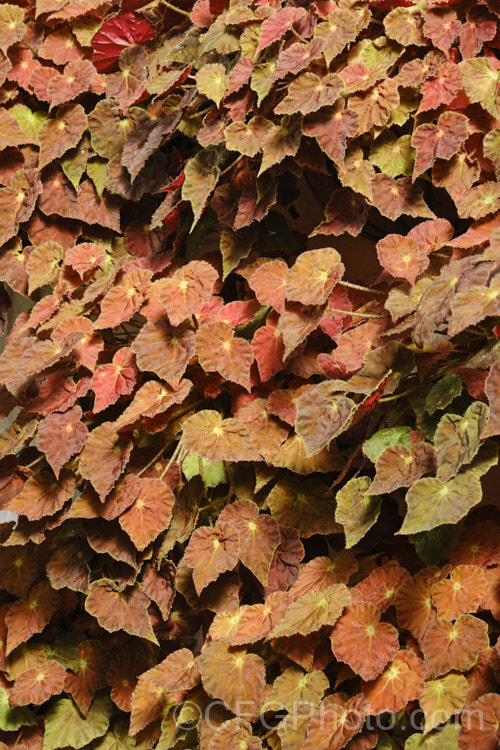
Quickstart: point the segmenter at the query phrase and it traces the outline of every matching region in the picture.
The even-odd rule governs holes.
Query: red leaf
[[[37,441],[37,448],[44,453],[57,478],[63,465],[74,455],[80,452],[87,438],[88,432],[87,427],[81,422],[82,412],[80,407],[76,406],[61,414],[52,414],[45,418],[39,425]]]
[[[282,335],[275,325],[270,324],[268,319],[268,324],[258,329],[255,334],[252,341],[252,349],[259,368],[260,379],[264,382],[270,379],[283,368],[284,346]]]
[[[273,12],[269,17],[265,19],[262,25],[261,35],[257,49],[258,52],[281,38],[299,20],[304,17],[305,13],[304,9],[288,7]]]
[[[127,347],[118,350],[114,356],[112,363],[98,367],[92,379],[91,386],[96,396],[94,405],[93,412],[97,413],[103,410],[116,401],[120,396],[130,394],[135,386],[138,371],[135,362],[135,354]]]
[[[92,39],[93,60],[98,71],[102,72],[116,62],[124,49],[136,44],[145,44],[155,36],[156,30],[146,19],[139,15],[128,11],[108,19],[103,23]]]
[[[32,635],[42,632],[53,616],[59,610],[59,595],[50,588],[49,584],[45,581],[38,584],[32,588],[28,597],[17,601],[10,605],[5,616],[5,622],[8,629],[6,655],[10,654],[18,645],[27,641]]]
[[[53,695],[58,695],[63,689],[66,675],[66,671],[64,667],[56,661],[49,660],[37,668],[27,670],[17,677],[15,682],[9,695],[9,701],[11,706],[22,706],[30,704],[41,705]]]

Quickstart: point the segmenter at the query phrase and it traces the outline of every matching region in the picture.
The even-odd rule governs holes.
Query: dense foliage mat
[[[498,0],[294,0],[201,0],[179,4],[133,0],[23,0],[0,4],[0,280],[6,283],[1,305],[8,338],[0,362],[0,507],[19,516],[0,528],[0,747],[41,748],[256,750],[495,749],[499,734],[500,513],[483,495],[482,478],[497,464],[500,427],[500,7]],[[371,251],[380,274],[367,282],[362,266]]]

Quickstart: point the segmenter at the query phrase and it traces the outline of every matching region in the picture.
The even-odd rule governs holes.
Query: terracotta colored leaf
[[[239,646],[254,643],[265,638],[278,623],[286,610],[288,602],[287,596],[281,592],[274,592],[268,596],[264,604],[244,605],[240,607],[234,612],[221,612],[216,615],[210,628],[210,637],[214,640],[227,640],[231,646]]]
[[[96,33],[92,38],[93,60],[97,68],[101,72],[107,69],[117,60],[124,49],[136,44],[144,44],[152,39],[155,33],[155,29],[143,16],[130,12],[125,12],[105,20]]]
[[[399,650],[399,639],[398,632],[390,623],[380,622],[380,612],[376,606],[370,603],[362,603],[350,606],[336,623],[331,635],[332,650],[337,660],[345,662],[364,680],[373,680],[380,674],[388,662],[394,658]]]
[[[71,699],[65,698],[52,705],[45,718],[45,732],[43,740],[44,746],[47,750],[56,750],[57,748],[69,746],[78,750],[106,733],[108,728],[112,712],[112,703],[106,695],[100,695],[94,700],[86,717],[82,717],[78,709]]]
[[[40,145],[40,168],[63,155],[66,151],[77,146],[83,133],[87,126],[87,118],[83,107],[78,104],[71,104],[59,109],[55,117],[43,123],[38,134],[38,138]]]
[[[257,505],[250,501],[239,501],[226,506],[220,513],[219,520],[225,522],[236,530],[239,541],[239,558],[246,567],[251,570],[263,586],[267,585],[270,567],[276,550],[280,542],[280,533],[278,525],[275,519],[268,515],[259,513]]]
[[[53,695],[58,695],[63,689],[66,675],[66,671],[64,667],[56,661],[47,661],[37,669],[28,670],[22,674],[16,679],[9,696],[10,704],[16,706],[20,706],[32,704],[37,705],[41,705]]]
[[[265,665],[262,659],[255,654],[248,654],[244,648],[240,647],[231,648],[223,643],[213,642],[204,649],[201,655],[199,666],[203,685],[208,694],[215,698],[223,701],[230,710],[237,715],[243,714],[248,717],[254,717],[258,715],[258,711],[265,685]]]
[[[192,385],[190,381],[182,379],[175,390],[165,383],[157,381],[149,381],[139,388],[135,394],[132,401],[123,412],[116,422],[116,427],[119,430],[126,426],[133,424],[143,418],[152,418],[164,412],[171,406],[175,404],[182,403],[190,392]]]
[[[278,40],[298,21],[304,16],[304,10],[301,8],[294,8],[288,7],[276,11],[266,18],[263,23],[257,51],[264,49],[274,42]]]
[[[426,682],[423,692],[419,699],[419,703],[424,713],[425,721],[425,733],[448,721],[454,715],[461,712],[466,703],[469,687],[466,678],[462,675],[450,674],[436,680]]]
[[[129,731],[130,736],[136,735],[146,727],[166,713],[171,706],[167,692],[161,688],[144,681],[139,680],[132,695]]]
[[[41,582],[32,588],[27,598],[19,600],[10,604],[5,616],[5,623],[7,627],[7,638],[6,655],[10,654],[18,645],[28,640],[32,635],[42,632],[53,616],[59,609],[59,595],[52,590],[47,582]]]
[[[134,103],[138,97],[137,94],[144,92],[144,86],[147,76],[148,52],[143,46],[134,45],[126,48],[121,52],[118,61],[119,72],[108,74],[106,80],[106,93],[110,97],[118,100],[123,109]]]
[[[29,478],[20,493],[7,503],[4,508],[24,516],[31,522],[55,514],[62,508],[67,500],[72,497],[75,485],[75,477],[68,472],[64,472],[60,478],[56,479],[50,471],[41,471]]]
[[[266,588],[266,595],[280,591],[286,591],[297,579],[299,572],[299,566],[304,557],[305,553],[304,547],[301,542],[297,530],[294,528],[280,525],[281,540],[278,549],[276,550],[269,574],[269,582]]]
[[[191,317],[196,311],[210,300],[218,274],[212,265],[204,261],[193,261],[181,267],[170,277],[161,281],[161,288],[159,296],[160,302],[164,306],[172,326],[178,326],[187,318]]]
[[[94,325],[94,329],[113,328],[128,320],[137,312],[148,297],[150,286],[151,272],[147,270],[134,270],[126,274],[122,278],[106,295],[101,303],[101,313]]]
[[[267,407],[267,402],[263,399],[254,399],[250,404],[238,410],[237,417],[239,421],[246,425],[252,437],[253,442],[258,451],[264,458],[270,466],[280,446],[288,436],[289,430],[278,422],[279,421],[269,414]]]
[[[356,585],[356,590],[360,592],[364,601],[374,603],[381,612],[383,612],[395,603],[399,591],[405,582],[410,578],[409,574],[405,569],[394,563],[389,563],[382,567],[375,568],[370,574]]]
[[[484,522],[476,523],[463,531],[458,541],[454,544],[450,553],[450,561],[452,565],[476,565],[484,567],[488,567],[495,564],[500,556],[500,529],[485,520]]]
[[[312,250],[302,253],[285,277],[285,295],[286,299],[308,305],[316,305],[323,304],[329,297],[335,285],[344,273],[344,266],[341,261],[339,253],[332,248],[323,248],[316,250]]]
[[[282,334],[285,347],[284,358],[288,357],[308,336],[311,333],[317,329],[324,315],[326,307],[325,305],[311,306],[304,306],[298,303],[287,302],[284,311],[280,316],[278,324],[278,329]]]
[[[63,465],[74,455],[80,451],[86,441],[88,433],[87,427],[81,422],[82,412],[80,408],[76,406],[61,414],[52,414],[45,418],[40,424],[38,429],[37,444],[38,449],[44,453],[57,478]]]
[[[196,333],[195,344],[195,351],[201,365],[206,372],[218,372],[223,378],[241,385],[249,391],[250,379],[250,369],[254,359],[252,347],[246,340],[234,336],[234,331],[227,323],[219,322],[202,324]]]
[[[488,648],[489,642],[486,623],[471,615],[467,614],[461,616],[453,623],[440,619],[429,625],[421,641],[422,650],[431,675],[435,677],[453,670],[466,671],[472,667],[481,651]]]
[[[325,448],[321,451],[313,456],[308,456],[304,442],[301,436],[296,434],[288,438],[280,447],[273,461],[274,466],[287,469],[298,474],[310,474],[315,472],[326,473],[336,470],[340,470],[342,463],[340,456],[334,447],[327,449]]]
[[[176,573],[175,565],[171,564],[164,564],[159,572],[149,564],[143,569],[142,584],[143,589],[147,595],[158,607],[164,620],[168,620],[171,611],[175,593],[173,585]]]
[[[78,539],[74,540],[70,539],[59,543],[57,547],[53,552],[48,561],[46,566],[47,576],[53,589],[57,590],[66,588],[86,594],[87,594],[90,575],[90,568],[88,562],[91,556],[90,551],[84,547]]]
[[[279,312],[284,311],[285,297],[285,277],[288,271],[288,267],[284,261],[280,260],[275,260],[264,263],[252,273],[248,280],[249,285],[254,292],[259,302],[263,305],[269,305]]]
[[[345,694],[334,693],[323,700],[319,709],[313,716],[308,726],[306,739],[302,746],[303,750],[312,750],[316,748],[336,748],[349,747],[348,743],[363,727],[366,716],[369,712],[369,706],[365,697],[361,695],[356,695],[346,700]]]
[[[171,519],[175,498],[169,486],[163,480],[151,478],[142,478],[140,491],[132,506],[120,516],[119,523],[131,538],[137,548],[142,551],[157,537],[160,532],[167,529]]]
[[[362,690],[370,705],[370,714],[377,714],[387,711],[396,712],[405,706],[409,701],[418,700],[424,689],[424,681],[427,671],[425,663],[412,652],[402,650],[376,680],[363,684]]]
[[[306,674],[295,667],[287,668],[274,682],[271,690],[267,695],[264,703],[275,710],[276,704],[281,706],[289,712],[293,712],[295,706],[302,704],[310,706],[318,706],[324,694],[328,688],[327,678],[322,672],[316,671]]]
[[[24,13],[23,9],[15,5],[4,3],[0,9],[0,48],[4,53],[10,47],[23,38],[25,30],[24,17]]]
[[[341,53],[345,46],[356,39],[357,31],[357,22],[359,18],[358,14],[349,8],[343,9],[335,8],[334,12],[329,15],[325,22],[318,24],[315,31],[315,37],[319,39],[323,45],[323,50],[328,66],[334,58]]]
[[[370,494],[379,494],[391,492],[398,487],[406,487],[410,486],[425,473],[433,473],[436,466],[436,457],[434,448],[428,443],[421,442],[414,445],[410,448],[403,446],[391,446],[385,449],[376,461],[376,475],[370,487]]]
[[[439,116],[437,125],[429,124],[419,126],[414,132],[412,139],[412,146],[417,150],[414,172],[414,178],[428,169],[434,162],[436,158],[448,159],[452,157],[466,138],[468,134],[468,119],[463,115],[452,112],[447,112]]]
[[[272,122],[263,117],[257,116],[251,119],[246,125],[244,122],[233,122],[229,124],[224,133],[228,150],[235,151],[250,157],[254,156],[261,150],[263,139],[272,127]]]
[[[376,174],[372,182],[373,203],[382,214],[394,221],[403,214],[418,217],[431,219],[435,217],[423,200],[423,195],[420,185],[412,183],[409,177],[402,177],[396,180],[386,175]]]
[[[305,72],[298,76],[289,86],[287,95],[274,110],[276,114],[286,114],[290,115],[299,112],[305,115],[326,106],[331,105],[336,101],[343,88],[343,82],[339,75],[333,74],[327,74],[321,78],[312,72]]]
[[[318,630],[325,625],[333,625],[338,620],[344,608],[350,604],[351,596],[345,584],[335,584],[320,592],[311,591],[292,601],[280,622],[271,632],[268,638],[297,635],[307,635]]]
[[[260,738],[252,735],[252,726],[245,719],[235,718],[225,722],[216,729],[210,741],[209,750],[224,750],[229,747],[244,747],[248,750],[261,750],[263,746]]]
[[[349,551],[343,551],[335,555],[333,559],[327,557],[317,557],[302,566],[298,579],[293,585],[291,591],[293,595],[300,596],[312,590],[323,590],[336,583],[348,583],[350,577],[357,569],[357,563],[353,554]]]
[[[408,281],[413,285],[419,275],[425,271],[429,264],[429,259],[427,250],[420,247],[416,240],[398,235],[387,235],[377,243],[377,255],[382,266],[393,276],[397,278],[402,278]]]
[[[332,235],[339,236],[346,232],[353,236],[358,236],[361,232],[365,224],[368,212],[368,207],[364,199],[348,188],[341,188],[334,191],[328,203],[325,208],[325,217],[322,223],[315,228],[311,236],[320,235]]]
[[[114,425],[110,422],[105,422],[94,429],[90,434],[80,455],[79,468],[81,475],[90,481],[102,500],[106,497],[112,489],[128,462],[132,448],[131,440],[120,436],[116,433]]]
[[[146,682],[170,692],[189,690],[197,685],[200,680],[200,676],[198,659],[188,648],[183,648],[173,652],[162,661],[154,667],[143,673],[140,677],[140,681]]]
[[[259,460],[260,457],[251,439],[250,432],[244,423],[235,418],[223,419],[218,411],[203,410],[188,418],[183,424],[183,443],[187,449],[212,462],[220,460],[233,461],[250,461]]]
[[[259,369],[259,374],[262,382],[268,381],[283,368],[284,345],[282,336],[275,325],[271,325],[269,323],[257,330],[252,341],[252,350]]]
[[[288,156],[295,156],[298,150],[300,144],[301,130],[301,119],[300,115],[284,115],[281,120],[281,125],[273,125],[264,139],[262,145],[263,155],[260,168],[258,175],[261,175],[273,166],[280,163]]]
[[[91,180],[85,180],[80,184],[79,191],[79,196],[80,204],[84,221],[90,224],[98,224],[120,233],[120,203],[116,196],[112,196],[107,194],[99,195]]]
[[[221,573],[233,569],[238,562],[239,548],[238,534],[234,532],[230,524],[222,520],[217,522],[213,528],[206,526],[197,528],[193,533],[184,553],[184,562],[193,569],[193,579],[196,590],[199,596],[207,585],[218,578]]]
[[[464,712],[458,742],[460,750],[471,750],[478,747],[484,748],[484,750],[495,750],[498,743],[498,731],[500,723],[500,695],[493,693],[488,693],[480,697],[469,706]]]
[[[112,363],[99,366],[94,374],[91,383],[91,387],[95,394],[93,412],[98,413],[117,401],[121,396],[130,394],[135,386],[138,372],[135,362],[135,354],[126,346],[117,351],[113,358]]]
[[[295,425],[296,431],[303,439],[309,456],[319,452],[350,425],[356,406],[352,400],[337,392],[336,386],[327,381],[317,385],[313,385],[296,400],[297,412]]]
[[[0,574],[1,588],[6,591],[16,596],[23,597],[27,594],[38,574],[38,564],[37,555],[29,545],[25,547],[4,547],[0,548]]]
[[[333,495],[326,485],[317,479],[311,479],[306,481],[289,478],[283,478],[277,482],[267,497],[267,503],[273,515],[280,523],[296,528],[302,538],[307,538],[315,534],[329,534],[339,530],[333,519],[334,502]]]
[[[432,594],[438,579],[435,569],[429,569],[421,572],[402,585],[397,593],[395,602],[399,627],[407,628],[416,639],[420,640],[430,624],[436,620],[437,615],[432,603]]]
[[[144,656],[136,652],[119,651],[116,657],[109,668],[106,674],[106,679],[111,688],[110,697],[118,708],[126,712],[130,712],[132,707],[132,695],[137,684],[138,678],[145,670],[147,665]]]
[[[425,478],[417,480],[409,490],[405,498],[408,505],[408,511],[399,533],[407,534],[422,531],[427,531],[445,523],[456,523],[475,505],[481,501],[482,495],[482,489],[479,480],[473,475],[468,477],[466,473],[459,475],[445,483],[435,478]]]
[[[358,477],[350,480],[336,495],[337,504],[335,515],[335,520],[344,527],[347,548],[352,547],[360,541],[376,522],[380,511],[381,500],[368,494],[371,482],[368,477]]]
[[[432,597],[433,603],[437,610],[438,617],[449,620],[455,620],[462,614],[476,612],[486,591],[486,582],[483,569],[477,566],[467,565],[460,565],[451,570],[449,579],[441,581],[437,584]]]
[[[131,346],[137,357],[137,364],[140,370],[154,372],[174,389],[178,387],[190,360],[194,353],[194,333],[189,329],[173,328],[164,320],[148,322],[143,327]]]
[[[194,216],[193,225],[197,223],[213,190],[217,184],[220,170],[217,165],[217,156],[215,152],[207,151],[200,151],[198,154],[188,161],[184,170],[185,180],[182,187],[182,199],[191,203]]]
[[[101,626],[109,632],[115,632],[121,630],[157,644],[147,609],[149,605],[149,601],[145,594],[137,587],[122,591],[117,588],[113,581],[105,579],[101,579],[91,583],[85,605],[86,610],[96,618]]]
[[[57,65],[63,65],[73,60],[81,59],[83,52],[80,46],[67,27],[59,27],[46,35],[43,42],[37,51],[39,57],[50,60]]]
[[[47,86],[47,93],[51,107],[67,103],[75,99],[81,94],[89,90],[91,84],[97,71],[89,60],[75,60],[67,63],[62,74],[57,74],[50,79]]]
[[[339,167],[343,167],[346,148],[347,138],[356,135],[359,125],[359,119],[357,113],[348,109],[344,109],[345,105],[341,99],[331,109],[318,112],[307,116],[304,121],[303,128],[304,135],[315,137],[321,148]]]
[[[82,714],[86,716],[96,691],[106,685],[105,670],[108,662],[106,652],[98,641],[85,641],[77,647],[78,671],[74,674],[68,671],[64,686],[65,691],[70,693]]]

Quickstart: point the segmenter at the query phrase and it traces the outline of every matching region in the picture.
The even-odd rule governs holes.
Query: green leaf
[[[395,426],[381,429],[372,435],[363,445],[363,452],[374,464],[386,448],[396,445],[401,445],[410,449],[411,442],[410,431],[410,427],[406,426]]]
[[[86,639],[84,635],[80,633],[74,633],[68,632],[62,634],[51,644],[46,646],[46,656],[47,660],[56,660],[66,668],[76,673],[80,670],[80,661],[77,655],[78,646]]]
[[[217,183],[220,171],[217,165],[218,159],[218,153],[213,149],[198,152],[195,156],[188,161],[184,169],[185,179],[182,188],[182,199],[190,202],[191,204],[194,216],[193,227],[196,225],[203,212],[207,201]]]
[[[78,750],[106,733],[114,708],[108,696],[100,695],[94,699],[86,717],[82,717],[81,713],[71,699],[65,698],[58,701],[49,709],[45,721],[45,732],[43,742],[43,750],[54,750],[68,747]]]
[[[100,157],[97,156],[90,159],[87,164],[87,173],[94,185],[99,196],[102,196],[105,187],[106,187],[108,176],[108,161]]]
[[[448,374],[433,385],[425,400],[425,407],[431,415],[437,410],[445,409],[453,400],[461,394],[463,385],[461,378],[453,374]]]
[[[429,566],[437,565],[443,556],[451,540],[453,533],[453,526],[449,525],[443,525],[429,531],[424,531],[416,534],[411,538],[419,557]]]
[[[481,444],[481,436],[488,422],[489,410],[488,406],[477,400],[469,406],[463,417],[459,415],[450,413],[444,414],[439,423],[434,436],[434,441],[437,457],[437,476],[441,481],[446,481],[456,474],[464,464],[469,464],[477,453]]]
[[[419,733],[411,735],[405,742],[404,750],[458,750],[458,736],[460,729],[460,724],[451,723],[443,727],[435,730],[425,736]]]
[[[108,731],[100,741],[94,746],[94,750],[133,750],[136,746],[136,738],[128,736],[128,722],[124,721],[118,721],[112,730]]]
[[[413,172],[416,151],[411,145],[411,135],[404,135],[399,138],[390,131],[384,132],[374,141],[370,151],[369,160],[383,172],[395,178],[401,176],[410,176]]]
[[[225,466],[225,462],[221,460],[215,462],[211,462],[199,456],[195,453],[188,453],[182,464],[182,468],[184,475],[189,482],[194,476],[201,475],[204,481],[205,487],[209,488],[213,488],[228,481]]]
[[[407,493],[406,500],[408,507],[408,511],[401,528],[398,534],[412,534],[433,529],[444,524],[454,524],[463,518],[482,498],[482,490],[480,482],[473,472],[462,472],[448,482],[443,482],[436,478],[430,477],[417,480]]]
[[[39,131],[43,123],[49,119],[49,115],[46,113],[38,111],[33,111],[25,105],[21,104],[15,104],[9,111],[9,115],[17,121],[21,129],[26,135],[35,140],[37,140]]]
[[[9,704],[7,691],[0,687],[0,730],[5,731],[17,731],[21,726],[32,725],[36,723],[37,718],[33,712],[27,708],[22,707],[17,707],[11,708]]]
[[[345,486],[336,495],[337,506],[334,520],[343,525],[346,538],[346,547],[350,548],[363,538],[375,523],[380,513],[381,498],[366,494],[372,481],[369,477],[355,477],[347,482]]]

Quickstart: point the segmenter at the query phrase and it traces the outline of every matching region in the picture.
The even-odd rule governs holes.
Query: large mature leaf
[[[90,585],[85,607],[90,614],[94,615],[102,627],[110,632],[115,632],[121,630],[156,643],[157,641],[152,628],[150,619],[147,609],[150,601],[140,588],[134,587],[121,591],[111,579],[100,579]]]
[[[45,723],[45,732],[43,746],[47,750],[53,750],[69,746],[78,749],[83,747],[94,740],[104,735],[108,728],[112,712],[112,704],[107,696],[101,695],[94,700],[86,717],[82,717],[74,703],[70,698],[63,698],[53,705],[48,711]]]
[[[265,684],[265,665],[262,659],[255,654],[248,654],[245,648],[239,647],[232,648],[221,642],[214,642],[205,647],[200,658],[199,667],[204,688],[214,698],[222,700],[237,716],[242,714],[248,717],[253,717],[257,715]]]
[[[220,518],[213,528],[205,526],[200,527],[194,531],[184,553],[184,562],[193,569],[193,580],[198,596],[208,584],[216,580],[224,572],[234,568],[238,560],[240,543],[237,530],[232,528],[231,524]]]

